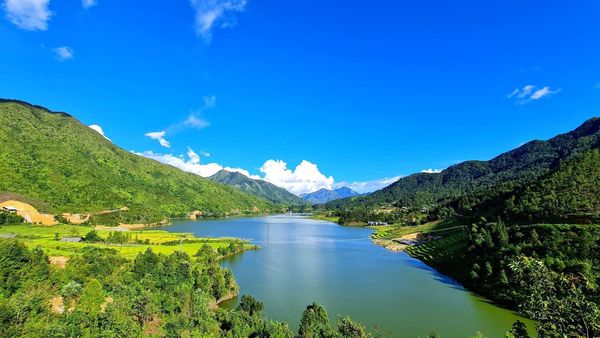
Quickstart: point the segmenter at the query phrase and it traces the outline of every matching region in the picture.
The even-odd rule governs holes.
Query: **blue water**
[[[402,252],[391,252],[370,242],[371,230],[367,228],[345,227],[333,223],[286,215],[251,218],[237,218],[206,221],[178,221],[164,229],[176,232],[190,232],[203,237],[237,237],[247,239],[261,247],[259,251],[249,251],[223,261],[224,266],[231,269],[240,287],[240,294],[250,294],[265,303],[264,317],[287,322],[296,331],[302,311],[309,303],[316,302],[326,307],[332,320],[339,316],[350,316],[354,319],[362,322],[372,331],[377,329],[382,333],[390,333],[395,337],[422,337],[430,331],[435,331],[443,337],[470,337],[480,330],[488,337],[502,337],[516,319],[531,323],[510,311],[497,307],[465,290],[458,283]]]

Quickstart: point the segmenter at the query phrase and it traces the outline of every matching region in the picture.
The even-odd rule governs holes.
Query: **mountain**
[[[509,192],[483,199],[482,203],[471,207],[471,213],[480,216],[498,215],[502,220],[513,223],[600,223],[600,150],[594,149],[582,153],[562,162],[557,169],[550,172],[534,182],[518,187]]]
[[[266,212],[274,207],[266,200],[241,192],[235,188],[219,184],[194,174],[184,172],[174,167],[133,154],[118,147],[97,132],[82,124],[69,114],[52,112],[45,108],[14,100],[0,100],[0,191],[7,195],[23,195],[39,209],[54,213],[89,213],[128,207],[128,211],[119,216],[124,223],[153,222],[169,217],[181,217],[192,211],[198,210],[208,215],[218,215],[238,213]]]
[[[330,202],[325,206],[330,209],[369,208],[384,204],[393,203],[399,206],[414,207],[419,207],[434,205],[448,199],[452,199],[486,189],[500,189],[506,192],[518,185],[535,180],[558,166],[561,160],[566,160],[581,152],[600,147],[600,118],[592,118],[573,131],[559,135],[547,141],[532,141],[516,149],[500,155],[488,161],[467,161],[450,167],[439,173],[419,173],[402,178],[389,186],[366,196],[357,197]]]
[[[319,190],[314,192],[301,195],[303,199],[313,204],[321,204],[336,200],[361,195],[349,188],[345,187],[342,187],[334,190],[331,190],[323,188]]]
[[[238,172],[231,172],[226,170],[222,170],[208,178],[211,180],[220,183],[232,186],[246,193],[261,197],[275,204],[289,206],[300,206],[306,204],[304,200],[283,188],[281,188],[271,183],[261,180],[252,179]]]

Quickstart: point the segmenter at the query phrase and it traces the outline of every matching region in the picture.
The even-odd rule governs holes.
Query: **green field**
[[[190,233],[175,233],[162,230],[152,230],[126,231],[132,238],[143,242],[146,244],[123,244],[87,243],[62,242],[54,238],[73,237],[83,237],[94,228],[90,226],[61,225],[47,226],[24,224],[16,225],[0,225],[0,235],[13,234],[27,246],[31,248],[39,246],[50,256],[71,256],[81,253],[83,248],[90,246],[114,249],[127,259],[133,259],[138,254],[150,247],[156,253],[161,253],[167,255],[177,251],[182,251],[192,256],[205,244],[209,244],[215,250],[221,247],[227,247],[231,243],[240,240],[231,238],[199,238]],[[100,237],[106,239],[113,230],[97,230]],[[256,247],[244,241],[245,249],[251,249]],[[173,245],[173,241],[179,241],[182,243]]]

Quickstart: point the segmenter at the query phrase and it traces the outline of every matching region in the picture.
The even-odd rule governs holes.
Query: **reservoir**
[[[287,322],[293,330],[297,331],[302,312],[309,303],[316,302],[325,307],[332,322],[338,316],[349,316],[365,324],[370,332],[390,333],[394,337],[424,337],[428,332],[435,331],[443,338],[450,337],[464,338],[473,336],[479,331],[488,337],[502,337],[518,319],[533,327],[532,322],[520,317],[513,312],[496,306],[466,290],[458,283],[402,252],[392,252],[373,244],[370,239],[371,229],[341,226],[330,222],[314,220],[300,216],[283,215],[262,217],[221,219],[206,221],[177,221],[163,229],[176,232],[190,232],[200,237],[236,237],[246,239],[260,246],[260,250],[246,252],[224,260],[223,266],[231,269],[240,287],[240,295],[249,294],[264,303],[263,316],[270,319]],[[235,299],[224,306],[235,306]]]

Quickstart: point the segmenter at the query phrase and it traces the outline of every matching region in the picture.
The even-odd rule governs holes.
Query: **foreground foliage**
[[[244,295],[235,309],[228,310],[217,307],[217,301],[236,295],[237,287],[231,272],[218,264],[219,254],[206,244],[192,257],[182,252],[175,252],[169,255],[155,254],[150,248],[131,261],[122,258],[116,251],[88,246],[81,255],[72,257],[64,269],[52,266],[40,247],[30,250],[18,240],[0,240],[0,337],[123,337],[146,336],[191,337],[293,337],[287,324],[260,318],[263,304],[250,296]],[[317,303],[308,306],[302,317],[299,335],[303,337],[370,337],[363,325],[348,318],[338,318],[335,326],[330,324],[326,311]]]

